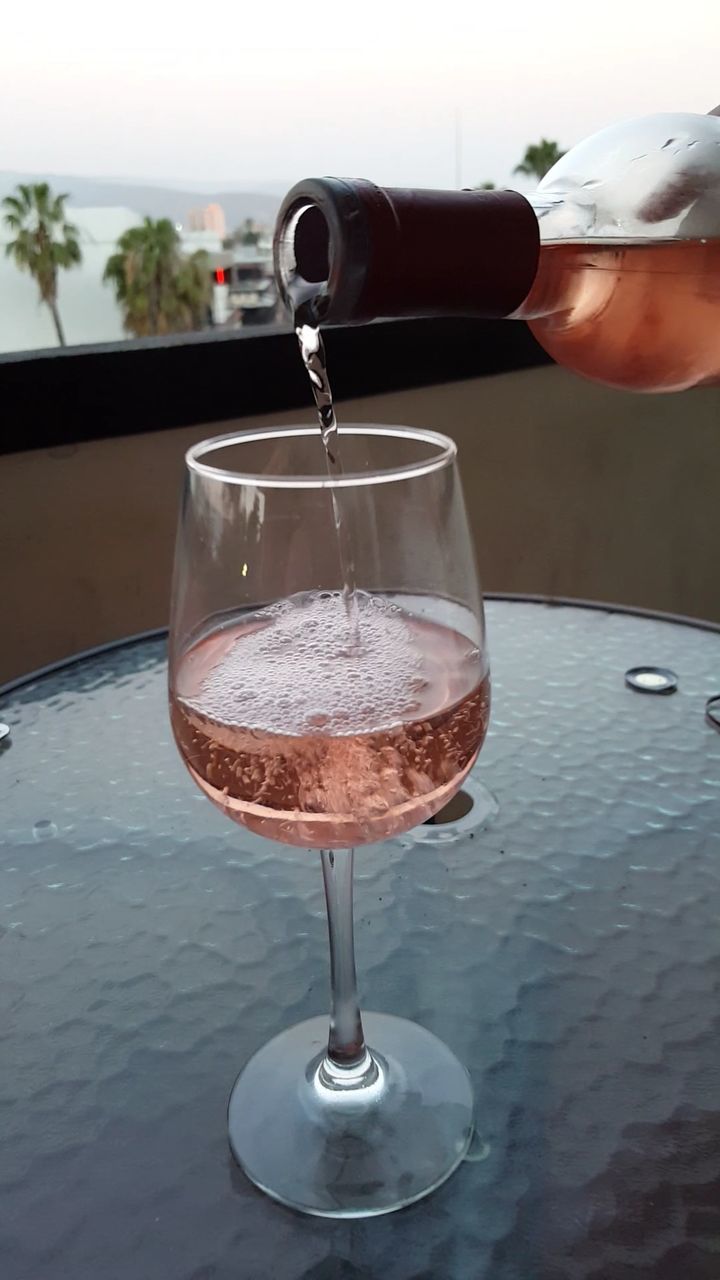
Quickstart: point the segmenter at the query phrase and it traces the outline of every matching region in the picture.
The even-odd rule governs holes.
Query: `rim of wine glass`
[[[303,475],[287,475],[257,474],[231,471],[204,461],[206,455],[228,447],[265,440],[319,435],[319,427],[310,425],[264,428],[228,433],[209,438],[194,445],[185,453],[185,460],[189,471],[226,483],[266,488],[336,488],[372,485],[423,476],[451,465],[457,456],[457,446],[451,438],[435,431],[398,425],[343,424],[339,429],[339,435],[358,435],[403,438],[436,446],[438,453],[419,462],[364,472],[351,472],[335,478],[327,474]]]

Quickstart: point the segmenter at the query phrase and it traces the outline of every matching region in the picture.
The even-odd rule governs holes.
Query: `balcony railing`
[[[328,332],[329,361],[342,421],[406,422],[447,431],[458,440],[464,488],[483,581],[488,591],[593,599],[720,620],[720,577],[717,572],[720,508],[716,500],[720,389],[657,397],[617,392],[582,380],[551,365],[521,323],[402,321]],[[3,421],[0,544],[3,549],[3,626],[0,630],[0,681],[84,648],[165,624],[183,452],[194,441],[232,427],[311,419],[310,389],[289,329],[260,328],[222,336],[206,335],[0,357],[0,403]],[[670,662],[668,654],[638,654],[637,661]]]
[[[205,333],[86,347],[73,347],[0,356],[0,394],[5,425],[0,444],[3,453],[211,422],[308,406],[309,385],[288,326],[261,326],[225,334]],[[409,320],[330,330],[327,336],[329,367],[337,400],[470,378],[548,363],[548,359],[524,325],[483,321]]]

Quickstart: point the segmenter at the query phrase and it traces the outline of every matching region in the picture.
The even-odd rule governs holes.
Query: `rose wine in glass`
[[[435,433],[396,427],[342,428],[343,473],[327,474],[316,429],[288,428],[221,437],[190,449],[176,554],[170,644],[170,718],[180,752],[196,785],[230,818],[261,835],[304,849],[320,848],[328,914],[331,969],[331,1023],[317,1017],[283,1032],[257,1051],[238,1076],[229,1103],[229,1138],[234,1155],[251,1180],[273,1197],[298,1209],[321,1216],[358,1217],[388,1212],[420,1198],[444,1181],[462,1160],[472,1136],[473,1096],[466,1070],[430,1031],[398,1017],[360,1013],[357,1000],[352,927],[352,848],[400,834],[435,814],[456,792],[477,758],[487,730],[490,696],[483,613],[452,441]],[[352,522],[357,587],[352,617],[343,594],[343,563],[334,534],[334,489],[341,489],[343,515]]]
[[[176,741],[194,780],[211,800],[230,817],[261,835],[304,847],[345,848],[393,836],[427,819],[456,791],[474,763],[486,732],[489,710],[489,680],[476,646],[450,627],[415,617],[380,596],[358,595],[361,644],[348,649],[344,604],[338,595],[310,593],[223,626],[189,648],[178,670],[171,711]]]

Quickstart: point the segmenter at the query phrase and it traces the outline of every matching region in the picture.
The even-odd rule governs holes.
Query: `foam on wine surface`
[[[305,847],[343,847],[385,838],[427,819],[457,790],[477,755],[486,731],[489,711],[489,686],[484,657],[470,639],[452,628],[411,615],[387,599],[358,593],[361,644],[350,644],[341,593],[306,593],[218,629],[195,644],[180,662],[174,681],[172,721],[179,748],[196,782],[229,816],[262,834]]]
[[[298,596],[264,609],[244,631],[241,644],[229,635],[223,644],[223,633],[218,634],[219,645],[198,692],[203,714],[231,724],[252,724],[256,730],[293,736],[320,727],[333,734],[364,732],[402,720],[419,706],[414,686],[422,683],[422,654],[412,640],[401,611],[381,598],[357,593],[362,628],[360,645],[349,645],[348,630],[337,592]]]

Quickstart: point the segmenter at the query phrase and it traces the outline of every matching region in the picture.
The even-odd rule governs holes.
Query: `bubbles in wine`
[[[409,613],[387,598],[359,594],[362,646],[350,644],[341,593],[315,592],[293,597],[263,611],[231,621],[197,641],[180,661],[173,683],[171,719],[180,750],[195,781],[226,814],[257,832],[304,847],[341,848],[385,838],[420,822],[438,810],[462,783],[484,739],[489,713],[489,685],[485,656],[468,636],[433,619],[447,608],[441,601],[429,602],[428,617]]]
[[[294,597],[255,614],[255,629],[246,628],[241,642],[235,642],[205,676],[193,702],[206,716],[231,724],[251,724],[258,730],[293,735],[321,729],[330,734],[366,731],[403,720],[415,710],[423,658],[400,610],[387,600],[360,592],[356,595],[361,627],[361,645],[350,645],[340,592],[313,592]]]

